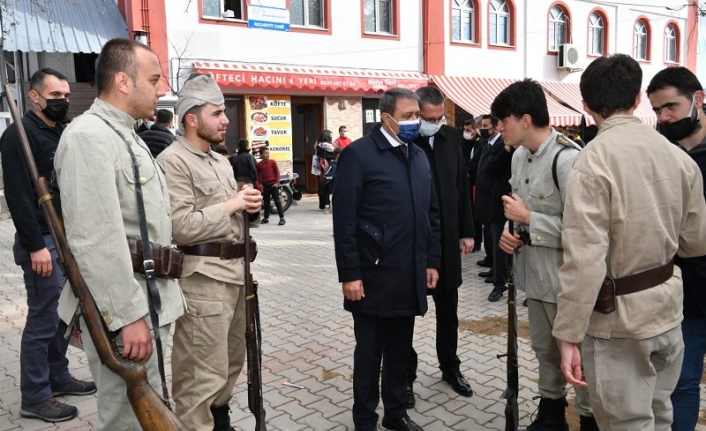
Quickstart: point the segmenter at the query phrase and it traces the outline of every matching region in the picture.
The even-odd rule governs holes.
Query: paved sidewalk
[[[335,269],[331,216],[320,213],[315,198],[305,197],[286,213],[287,224],[281,227],[271,223],[252,231],[259,245],[259,255],[251,270],[259,282],[263,339],[263,365],[264,397],[269,430],[286,430],[339,431],[352,430],[352,357],[354,346],[351,315],[342,309],[342,296]],[[409,415],[427,431],[456,430],[504,430],[504,400],[499,399],[505,387],[505,359],[497,359],[495,355],[506,352],[506,337],[502,328],[494,336],[462,330],[459,339],[459,355],[462,361],[462,371],[471,383],[475,392],[472,398],[458,397],[447,384],[441,382],[435,359],[434,305],[430,300],[430,309],[425,317],[416,320],[415,347],[419,354],[419,375],[415,388],[418,406]],[[79,407],[80,416],[74,420],[55,425],[19,417],[19,345],[26,312],[24,289],[21,272],[14,264],[11,251],[14,229],[11,220],[0,221],[0,430],[91,430],[96,421],[95,396],[60,398]],[[491,288],[476,275],[481,268],[474,263],[484,255],[476,253],[464,257],[464,283],[459,292],[459,314],[463,326],[494,316],[507,316],[507,302],[489,303],[486,298]],[[536,404],[532,399],[536,392],[537,369],[528,340],[520,338],[519,342],[520,358],[520,402],[521,424],[528,425]],[[238,430],[254,430],[254,421],[247,408],[246,380],[244,374],[239,380],[231,403],[233,423]],[[77,378],[91,378],[83,352],[70,347],[71,370]],[[520,321],[526,321],[526,308],[519,306],[518,312]],[[304,390],[283,386],[284,381],[302,385]],[[168,380],[172,374],[167,364]]]

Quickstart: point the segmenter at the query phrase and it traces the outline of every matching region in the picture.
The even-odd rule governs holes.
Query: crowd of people
[[[388,89],[380,100],[381,122],[367,135],[353,143],[342,125],[337,139],[326,129],[314,145],[321,211],[332,212],[336,264],[346,310],[352,314],[355,339],[352,414],[355,431],[378,430],[378,399],[383,401],[382,427],[400,431],[423,430],[406,412],[416,407],[414,387],[419,359],[413,345],[415,318],[426,313],[430,296],[436,313],[436,359],[440,379],[461,397],[474,396],[458,353],[461,255],[485,250],[480,276],[492,286],[487,301],[500,301],[511,279],[526,296],[531,343],[538,367],[538,411],[526,431],[566,431],[567,384],[574,385],[581,431],[694,430],[698,417],[706,335],[706,226],[703,173],[706,168],[706,135],[703,88],[692,72],[682,67],[667,68],[653,77],[646,90],[659,124],[655,130],[632,115],[641,98],[642,70],[633,58],[618,54],[594,60],[582,74],[580,86],[586,109],[598,127],[596,136],[586,144],[574,130],[558,131],[551,126],[544,90],[531,78],[515,82],[499,93],[486,113],[464,121],[462,133],[446,123],[444,93],[433,87]],[[189,431],[232,431],[228,402],[245,362],[245,226],[257,224],[264,197],[264,224],[268,223],[272,198],[282,226],[285,222],[279,195],[280,170],[264,147],[257,162],[246,139],[239,142],[235,156],[212,145],[224,141],[227,124],[224,95],[211,75],[192,74],[179,91],[176,109],[183,135],[174,137],[171,111],[154,109],[164,92],[158,58],[150,48],[129,39],[113,39],[104,46],[96,66],[97,97],[89,110],[64,127],[71,92],[66,77],[54,69],[41,69],[31,77],[29,97],[34,108],[21,119],[40,175],[50,180],[54,202],[62,215],[68,242],[114,345],[125,359],[144,364],[151,387],[165,390],[164,354],[173,325],[172,388],[176,414]],[[97,340],[83,330],[83,346],[94,382],[75,379],[68,371],[66,332],[88,325],[73,290],[67,287],[50,231],[22,155],[17,125],[10,126],[0,139],[6,198],[17,231],[12,254],[24,273],[28,313],[21,344],[21,416],[59,423],[76,417],[78,410],[55,397],[97,393],[97,430],[140,430],[140,425],[127,396],[125,381],[101,361]],[[177,247],[184,254],[180,277],[135,267],[130,243],[138,240],[154,249]]]

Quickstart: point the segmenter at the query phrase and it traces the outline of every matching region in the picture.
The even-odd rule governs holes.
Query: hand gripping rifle
[[[518,373],[518,353],[517,330],[516,291],[517,290],[511,277],[508,286],[508,335],[507,354],[497,355],[498,358],[507,357],[506,371],[507,375],[507,386],[501,397],[506,398],[505,416],[505,431],[517,431],[519,424],[518,394],[519,390]],[[514,235],[514,226],[512,221],[508,221],[510,234]],[[514,247],[514,256],[516,259],[518,252],[518,248]],[[513,263],[510,268],[510,276],[512,273]]]
[[[101,361],[105,366],[125,380],[128,399],[143,430],[150,431],[187,431],[187,429],[149,384],[145,367],[140,363],[135,363],[122,358],[108,336],[109,332],[99,312],[96,304],[80,272],[65,235],[63,223],[52,201],[53,197],[47,179],[39,176],[32,152],[20,117],[13,98],[7,86],[4,93],[17,130],[22,152],[38,197],[38,202],[42,209],[58,252],[60,262],[68,279],[74,294],[78,297],[82,314]]]
[[[247,352],[247,374],[248,406],[255,419],[256,424],[255,431],[266,431],[265,409],[263,404],[261,366],[262,362],[261,355],[261,331],[258,298],[257,294],[258,282],[253,282],[250,267],[252,253],[249,229],[249,214],[243,210],[245,247],[244,269],[245,277],[246,340]]]

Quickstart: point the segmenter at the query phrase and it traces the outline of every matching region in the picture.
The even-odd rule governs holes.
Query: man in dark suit
[[[406,89],[396,88],[386,92],[380,100],[381,124],[374,127],[370,134],[350,144],[340,155],[333,197],[333,220],[337,269],[344,296],[344,308],[353,314],[355,339],[353,390],[354,395],[353,420],[357,431],[376,430],[378,416],[375,410],[379,402],[380,366],[382,360],[382,397],[385,411],[382,423],[385,428],[402,431],[418,431],[422,429],[408,417],[405,408],[408,365],[411,351],[415,316],[422,315],[427,311],[426,291],[436,286],[441,257],[439,212],[430,165],[423,151],[412,143],[419,131],[419,104],[417,95]]]
[[[445,125],[445,100],[441,91],[433,87],[422,87],[415,92],[420,98],[421,125],[420,136],[414,141],[427,155],[431,168],[441,215],[441,239],[442,255],[438,286],[430,292],[436,307],[436,349],[443,381],[449,383],[455,391],[461,395],[469,397],[473,394],[471,387],[460,371],[460,360],[457,355],[458,335],[458,287],[462,284],[460,254],[471,253],[474,245],[474,229],[468,189],[467,167],[463,159],[460,135],[454,128]],[[417,364],[417,353],[412,349],[412,361],[410,361],[410,381],[408,389],[408,407],[414,407],[412,383],[416,378]]]
[[[483,118],[479,116],[464,121],[464,127],[462,145],[464,152],[464,159],[466,160],[469,183],[469,189],[471,204],[471,209],[475,214],[475,189],[479,163],[483,149],[483,143],[478,133]],[[480,250],[483,239],[483,224],[474,219],[474,252]]]
[[[495,183],[494,178],[488,175],[487,170],[487,165],[490,158],[491,147],[500,136],[497,130],[498,119],[489,115],[482,115],[481,126],[478,130],[482,146],[482,150],[478,164],[476,180],[476,196],[474,210],[474,221],[483,223],[483,244],[486,255],[484,259],[477,262],[479,266],[486,267],[490,269],[479,273],[479,276],[486,278],[486,282],[492,282],[493,273],[494,247],[492,240],[489,209],[491,201],[491,197]]]

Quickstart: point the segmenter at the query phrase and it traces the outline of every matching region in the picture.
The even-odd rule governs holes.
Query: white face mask
[[[463,138],[466,140],[472,140],[474,136],[473,132],[470,132],[467,131],[463,132]]]
[[[156,122],[150,121],[146,121],[145,124],[148,129],[152,129],[151,128],[155,123]]]
[[[344,138],[348,138],[349,136],[348,132],[343,132],[343,136]]]
[[[440,129],[443,123],[444,122],[440,121],[436,124],[432,123],[422,120],[420,127],[420,133],[424,136],[432,136],[436,134]]]

